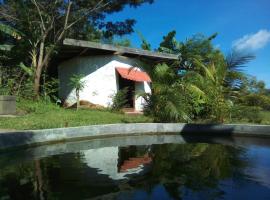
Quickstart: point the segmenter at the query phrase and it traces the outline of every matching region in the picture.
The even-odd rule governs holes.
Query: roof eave
[[[122,47],[106,44],[97,43],[88,41],[78,40],[68,38],[63,41],[63,45],[68,46],[78,47],[90,49],[95,49],[99,50],[110,51],[116,54],[126,54],[144,57],[154,58],[155,59],[174,60],[178,60],[179,58],[179,56],[177,55],[165,53],[153,52],[145,50],[127,47]]]

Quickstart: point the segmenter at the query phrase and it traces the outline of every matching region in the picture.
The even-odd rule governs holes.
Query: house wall
[[[80,74],[85,77],[81,80],[85,82],[85,87],[80,93],[80,100],[83,100],[106,107],[112,106],[112,99],[118,90],[118,75],[116,71],[115,72],[115,67],[129,68],[133,66],[143,66],[143,63],[136,59],[127,58],[122,56],[113,55],[111,56],[93,56],[79,57],[68,60],[60,64],[58,68],[58,75],[60,83],[59,95],[62,100],[68,105],[73,105],[76,101],[75,90],[70,85],[70,78],[75,74]],[[150,84],[146,82],[142,83],[136,82],[135,87],[135,94],[139,91],[143,91],[151,94]],[[142,110],[144,101],[142,97],[138,97],[135,101],[135,110]]]

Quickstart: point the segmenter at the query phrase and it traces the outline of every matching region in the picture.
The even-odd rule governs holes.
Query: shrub
[[[127,96],[128,88],[125,88],[120,90],[114,95],[113,99],[112,110],[117,111],[121,110],[123,108],[127,105],[128,99],[127,101]]]
[[[259,106],[263,108],[265,110],[270,110],[270,97],[262,94],[250,94],[248,95],[247,95],[241,98],[242,103],[247,106]]]
[[[255,123],[261,123],[263,119],[262,115],[261,114],[262,108],[257,106],[253,106],[237,105],[238,106],[234,106],[232,110],[232,118],[236,119],[237,120],[241,120],[250,122]]]

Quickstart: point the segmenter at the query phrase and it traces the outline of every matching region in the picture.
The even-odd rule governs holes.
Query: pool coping
[[[173,123],[135,123],[133,124],[116,124],[94,125],[78,127],[60,128],[54,129],[32,130],[4,132],[0,132],[0,151],[6,150],[12,148],[18,148],[28,146],[36,146],[51,143],[55,143],[76,140],[92,139],[97,138],[140,135],[161,134],[174,134],[178,133],[182,135],[187,134],[194,134],[202,136],[202,134],[207,135],[211,134],[216,137],[221,135],[232,136],[261,137],[270,137],[270,125],[261,125],[239,124],[195,124]]]

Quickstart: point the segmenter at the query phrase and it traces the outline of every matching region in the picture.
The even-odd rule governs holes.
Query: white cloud
[[[259,30],[258,32],[254,34],[250,34],[246,35],[239,39],[235,41],[234,41],[232,45],[234,49],[241,51],[254,51],[262,48],[267,45],[270,41],[270,31],[266,30]]]

